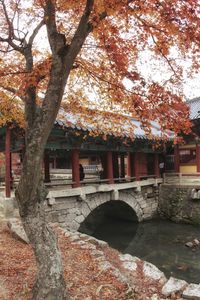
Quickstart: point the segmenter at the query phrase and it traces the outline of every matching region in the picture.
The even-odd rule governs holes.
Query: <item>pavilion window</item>
[[[187,164],[192,164],[190,163],[195,164],[196,162],[196,149],[182,149],[180,150],[179,151],[180,163]]]

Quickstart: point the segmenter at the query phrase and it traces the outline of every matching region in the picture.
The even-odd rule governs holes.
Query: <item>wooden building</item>
[[[182,144],[180,144],[175,147],[174,156],[174,166],[175,172],[179,173],[187,173],[185,174],[200,172],[200,98],[195,98],[193,99],[188,101],[188,104],[190,108],[190,118],[192,122],[192,130],[191,134],[188,135],[183,137],[185,142]]]
[[[71,122],[66,123],[60,120],[56,122],[46,145],[43,164],[44,176],[44,180],[46,183],[51,181],[51,171],[54,169],[71,169],[72,177],[71,183],[72,187],[79,187],[82,183],[80,181],[79,164],[81,163],[85,169],[92,165],[100,167],[100,172],[98,182],[106,182],[109,184],[116,182],[120,182],[124,180],[140,180],[151,176],[156,177],[160,177],[159,168],[159,163],[160,157],[163,153],[164,146],[158,147],[158,140],[162,141],[162,134],[157,123],[152,122],[151,127],[151,138],[148,138],[138,120],[130,119],[134,126],[134,132],[135,140],[131,139],[127,134],[119,137],[110,134],[105,137],[104,135],[95,136],[91,135],[91,127],[86,124],[82,127],[77,117],[69,115],[65,117]],[[12,185],[12,178],[20,174],[20,167],[23,159],[24,147],[23,129],[5,127],[0,128],[0,152],[5,152],[5,172],[6,196],[9,197]],[[172,141],[173,137],[171,132],[168,132],[169,143]],[[84,182],[88,182],[85,178]]]

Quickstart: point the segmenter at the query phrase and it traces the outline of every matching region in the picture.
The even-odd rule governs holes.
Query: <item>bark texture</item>
[[[57,244],[57,240],[55,235],[51,228],[48,225],[45,218],[45,211],[44,202],[46,199],[46,190],[41,180],[35,194],[28,193],[25,186],[21,187],[21,193],[17,189],[16,196],[19,205],[20,213],[24,228],[32,246],[35,255],[38,271],[32,294],[32,298],[35,300],[55,300],[57,299],[66,300],[70,299],[67,294],[66,285],[64,279],[63,271],[60,252]],[[26,199],[20,199],[21,195],[26,193],[27,195]],[[34,185],[34,181],[29,183]]]
[[[56,238],[54,234],[45,221],[45,216],[42,217],[44,210],[41,205],[38,205],[38,215],[30,215],[25,218],[22,217],[24,227],[33,247],[36,259],[38,270],[36,281],[33,290],[33,299],[39,300],[44,299],[52,300],[59,299],[63,300],[66,299],[70,299],[67,295],[66,286],[63,275],[62,263],[61,262],[60,252],[57,246]]]
[[[25,58],[27,72],[32,72],[33,68],[33,59],[32,46],[33,40],[38,29],[45,23],[52,55],[52,61],[46,93],[41,106],[37,106],[36,95],[37,89],[31,85],[27,87],[25,95],[25,102],[26,132],[25,136],[26,146],[23,162],[22,173],[16,193],[16,198],[18,202],[20,214],[26,232],[34,251],[38,268],[38,272],[33,291],[33,300],[58,300],[69,299],[66,290],[66,285],[64,279],[60,253],[55,235],[49,227],[45,219],[44,203],[46,200],[46,192],[41,175],[41,168],[44,151],[47,140],[55,121],[62,99],[67,80],[76,58],[81,49],[86,38],[93,28],[89,21],[89,17],[93,7],[94,0],[87,0],[85,8],[76,31],[70,45],[66,45],[66,40],[64,35],[59,33],[57,29],[55,3],[53,0],[44,0],[44,20],[37,27],[29,41],[21,51]]]

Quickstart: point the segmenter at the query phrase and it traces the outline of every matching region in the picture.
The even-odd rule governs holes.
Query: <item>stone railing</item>
[[[197,186],[199,185],[200,187],[200,173],[198,172],[194,173],[165,173],[163,178],[164,184],[177,185],[182,185]]]
[[[91,185],[70,189],[57,190],[53,190],[49,191],[47,198],[52,200],[56,198],[78,196],[83,199],[85,199],[86,195],[91,194],[102,192],[113,192],[115,195],[115,200],[117,200],[117,196],[120,190],[133,189],[134,187],[137,191],[141,191],[141,187],[153,185],[157,185],[163,182],[164,181],[160,178],[149,178],[149,179],[138,181],[121,183],[111,184],[103,184],[95,186]]]

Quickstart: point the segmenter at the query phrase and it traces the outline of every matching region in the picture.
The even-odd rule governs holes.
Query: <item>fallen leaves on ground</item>
[[[150,280],[144,280],[142,266],[138,265],[137,273],[134,277],[133,273],[127,278],[130,284],[134,289],[129,289],[129,285],[121,280],[109,269],[103,270],[99,267],[99,263],[92,253],[91,249],[82,249],[79,244],[72,242],[69,238],[65,236],[62,230],[56,228],[57,233],[62,256],[64,270],[64,274],[70,296],[75,300],[143,300],[148,299],[155,293],[160,296],[161,286]],[[35,260],[31,246],[15,239],[6,226],[0,226],[0,300],[31,300],[31,291],[34,283],[36,272],[36,267]],[[119,258],[119,252],[108,247],[98,249],[97,245],[97,250],[103,251],[106,259],[109,262],[124,275],[124,270]],[[170,299],[177,299],[176,296]]]

